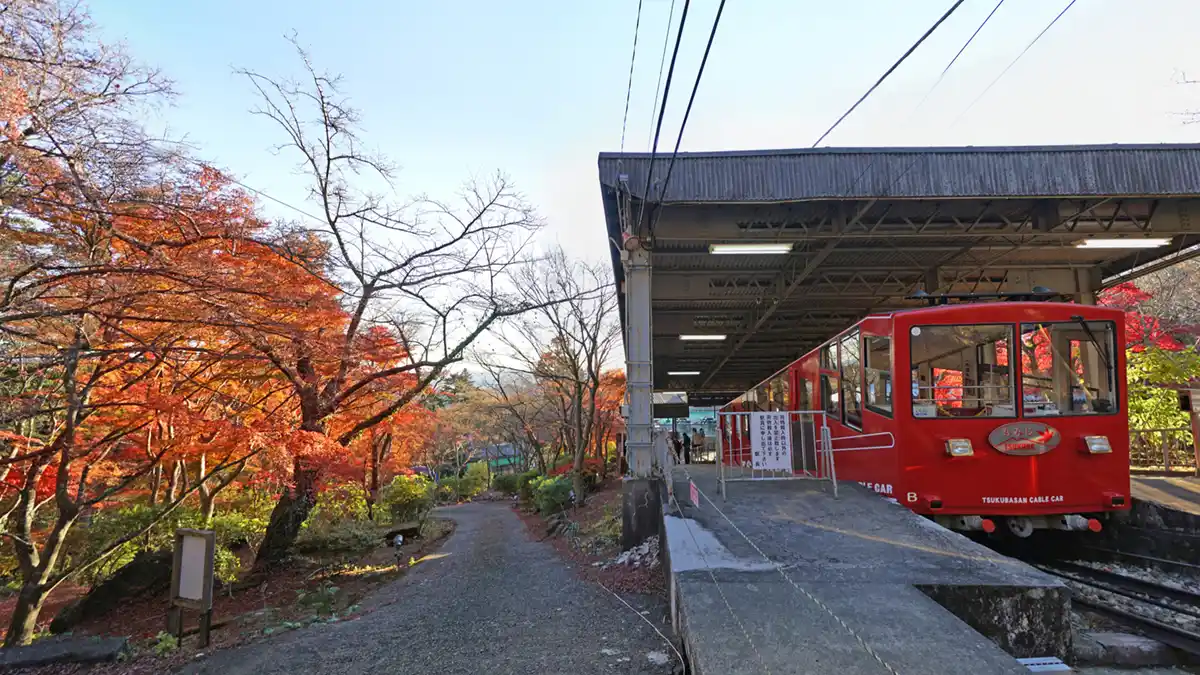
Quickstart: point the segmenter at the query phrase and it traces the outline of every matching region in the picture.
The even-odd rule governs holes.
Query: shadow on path
[[[360,673],[386,674],[567,674],[618,673],[659,675],[672,672],[672,664],[664,662],[671,650],[647,624],[599,586],[580,579],[556,554],[549,544],[530,540],[522,523],[507,504],[476,503],[439,510],[437,514],[455,519],[458,528],[443,547],[399,580],[379,590],[361,604],[367,613],[350,621],[310,626],[244,647],[218,652],[185,668],[181,673],[234,675],[298,673],[351,675]],[[659,627],[665,611],[657,598],[628,599]]]

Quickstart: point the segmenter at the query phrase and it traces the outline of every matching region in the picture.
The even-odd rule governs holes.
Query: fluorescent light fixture
[[[680,340],[691,341],[722,341],[726,339],[726,336],[722,334],[681,334],[679,337]]]
[[[700,371],[668,371],[668,376],[696,376],[700,375]]]
[[[655,392],[657,395],[665,397],[670,397],[685,396],[687,392],[679,391],[674,391],[670,392]]]
[[[709,248],[711,254],[754,254],[761,255],[784,254],[789,253],[793,247],[793,243],[776,243],[765,242],[761,243],[745,243],[711,244]]]
[[[1144,249],[1161,247],[1169,244],[1171,240],[1167,238],[1122,238],[1118,239],[1090,238],[1075,245],[1080,248],[1115,249]]]

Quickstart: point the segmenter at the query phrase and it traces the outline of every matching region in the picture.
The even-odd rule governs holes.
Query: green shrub
[[[435,497],[438,502],[456,502],[460,497],[460,482],[458,478],[453,476],[449,476],[441,479],[436,488]]]
[[[297,604],[314,612],[315,616],[322,617],[331,616],[335,614],[337,595],[339,588],[326,581],[313,590],[297,590]]]
[[[99,564],[85,571],[78,579],[83,583],[94,585],[105,580],[143,551],[170,550],[174,545],[174,534],[177,528],[205,529],[200,513],[195,507],[179,507],[160,520],[144,535],[125,543]],[[224,581],[234,581],[240,571],[240,560],[232,550],[234,546],[247,545],[256,550],[265,531],[269,513],[244,513],[235,511],[217,512],[207,528],[214,530],[216,541],[214,568],[217,578]],[[146,527],[159,513],[158,509],[147,504],[136,504],[117,508],[104,509],[95,513],[86,527],[78,528],[77,535],[82,539],[73,547],[80,551],[79,560],[89,560],[113,542]]]
[[[176,636],[164,631],[160,631],[156,636],[153,650],[156,655],[162,657],[174,652],[179,646],[179,642]]]
[[[536,470],[531,470],[518,475],[517,482],[518,487],[517,492],[521,501],[525,503],[531,503],[533,500],[533,481],[541,476]]]
[[[318,523],[302,530],[296,542],[296,550],[302,553],[325,553],[358,554],[372,550],[382,542],[382,535],[379,528],[368,521],[348,519],[340,522],[328,524]]]
[[[242,546],[248,546],[251,550],[256,551],[265,533],[269,520],[269,511],[261,513],[228,510],[216,512],[213,517],[208,527],[213,530],[219,544],[231,548]]]
[[[493,481],[493,489],[506,495],[512,496],[518,494],[520,487],[521,474],[511,473],[509,474],[502,474],[495,477]]]
[[[474,497],[487,489],[488,485],[489,472],[486,463],[482,462],[476,462],[469,464],[464,474],[459,480],[459,487],[460,497],[465,499]]]
[[[357,484],[347,482],[328,486],[319,493],[316,504],[306,521],[306,526],[313,525],[333,525],[346,520],[367,520],[367,512],[365,495],[361,487]]]
[[[394,523],[422,520],[433,504],[433,486],[427,477],[420,475],[396,476],[391,483],[383,488],[380,495],[380,507]]]
[[[538,511],[543,515],[550,515],[562,511],[570,505],[572,487],[570,478],[561,477],[539,477],[531,482],[534,503]]]

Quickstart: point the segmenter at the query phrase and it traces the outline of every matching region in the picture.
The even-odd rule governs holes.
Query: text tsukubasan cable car
[[[998,527],[1023,538],[1039,528],[1100,530],[1099,513],[1128,508],[1130,491],[1123,313],[1114,309],[996,294],[988,296],[927,296],[929,307],[868,316],[725,407],[723,411],[772,410],[823,410],[834,438],[890,431],[894,439],[892,448],[835,453],[837,478],[857,481],[953,529],[994,531]]]

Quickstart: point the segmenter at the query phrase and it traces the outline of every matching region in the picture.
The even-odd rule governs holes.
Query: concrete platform
[[[700,489],[715,500],[732,524],[701,498],[701,508],[692,507],[682,469],[676,468],[675,491],[680,510],[669,507],[664,520],[673,604],[694,673],[886,673],[957,674],[1028,673],[1013,657],[1067,656],[1070,646],[1069,595],[1059,581],[936,526],[854,484],[841,483],[839,499],[832,498],[829,484],[810,481],[778,481],[728,484],[728,501],[720,500],[715,466],[687,466]]]
[[[1200,480],[1184,478],[1134,477],[1131,482],[1134,496],[1130,510],[1110,514],[1102,534],[1104,546],[1128,553],[1195,564],[1200,558]]]
[[[1131,476],[1131,491],[1135,499],[1151,502],[1182,512],[1200,516],[1200,478],[1190,477],[1170,477],[1138,476]]]

